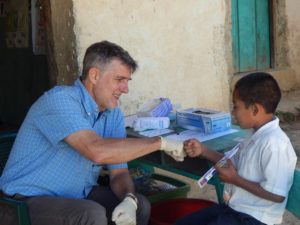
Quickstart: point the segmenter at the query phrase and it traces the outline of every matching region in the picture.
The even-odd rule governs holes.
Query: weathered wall
[[[130,92],[122,97],[120,105],[125,114],[135,113],[139,106],[156,97],[169,97],[172,103],[180,103],[184,108],[197,106],[220,110],[229,110],[230,93],[229,88],[229,71],[233,69],[228,67],[231,54],[227,49],[231,49],[230,29],[228,29],[228,18],[230,6],[225,0],[202,0],[196,1],[192,0],[146,1],[100,0],[78,1],[73,0],[76,42],[78,57],[78,63],[80,67],[85,50],[92,43],[104,40],[108,40],[120,44],[139,62],[139,69],[133,76],[133,80],[129,83]],[[63,22],[62,18],[58,19]]]
[[[76,49],[75,35],[73,29],[74,25],[73,8],[73,4],[72,0],[63,0],[65,1],[57,0],[51,0],[52,24],[54,44],[54,52],[58,71],[58,75],[56,79],[57,85],[71,85],[78,76],[78,69]]]
[[[270,42],[271,46],[271,67],[274,68],[288,68],[289,66],[288,54],[287,33],[288,28],[287,25],[286,6],[285,1],[279,0],[272,0],[270,5],[271,9],[270,21],[271,23],[270,30],[271,38]]]
[[[271,60],[271,68],[263,71],[270,73],[277,81],[284,95],[298,88],[299,88],[299,77],[297,80],[297,72],[299,75],[299,59],[292,56],[290,56],[294,53],[299,54],[300,48],[297,42],[297,38],[291,37],[290,28],[293,32],[299,33],[299,25],[300,23],[295,21],[299,20],[293,11],[295,8],[299,7],[299,2],[296,0],[287,1],[277,0],[272,0],[270,5],[270,9],[271,13],[270,18]],[[233,90],[234,85],[239,79],[245,75],[249,74],[249,72],[237,74],[232,77],[231,86]],[[289,24],[293,21],[294,27]]]
[[[300,1],[298,0],[286,0],[286,12],[288,24],[288,37],[289,55],[288,53],[290,65],[295,71],[298,85],[299,88],[300,80],[300,47],[299,43],[300,39],[300,15],[299,11],[300,7]]]

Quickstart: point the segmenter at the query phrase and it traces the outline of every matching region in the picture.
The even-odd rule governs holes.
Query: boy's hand
[[[217,165],[215,165],[215,167],[219,174],[220,179],[224,182],[232,184],[236,181],[239,176],[237,172],[230,159],[227,159],[227,167],[221,167]]]
[[[194,157],[201,156],[203,153],[204,149],[204,145],[202,143],[195,139],[191,139],[184,142],[184,149],[188,156],[190,157]]]

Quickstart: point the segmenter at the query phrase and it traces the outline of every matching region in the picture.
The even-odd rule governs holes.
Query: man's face
[[[129,89],[128,88],[128,81],[131,80],[131,71],[129,67],[121,63],[121,61],[117,59],[113,59],[102,71],[99,71],[100,76],[93,88],[93,95],[95,100],[98,105],[100,110],[109,109],[118,107],[118,101],[122,93],[128,93]]]
[[[253,128],[253,122],[252,120],[253,116],[252,110],[250,105],[247,109],[245,103],[239,98],[237,90],[236,89],[233,93],[233,106],[232,113],[237,121],[238,125],[243,129]]]

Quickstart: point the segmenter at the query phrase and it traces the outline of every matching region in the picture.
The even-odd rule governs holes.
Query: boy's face
[[[238,125],[242,128],[240,129],[248,129],[253,127],[255,121],[253,121],[253,114],[251,106],[250,105],[247,109],[245,103],[239,98],[237,90],[234,90],[233,95],[233,106],[232,113],[237,121]]]

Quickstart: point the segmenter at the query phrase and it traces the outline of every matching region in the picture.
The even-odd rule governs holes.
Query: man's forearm
[[[111,177],[110,184],[111,188],[116,195],[117,195],[120,200],[124,200],[123,199],[127,193],[134,193],[135,191],[134,184],[127,169],[126,168],[126,172],[121,173]]]
[[[161,141],[160,137],[152,138],[103,138],[98,135],[92,130],[83,130],[75,133],[65,138],[65,141],[69,144],[81,154],[85,157],[91,161],[102,164],[112,164],[126,162],[132,160],[160,149],[161,145]]]
[[[154,138],[108,138],[102,139],[94,143],[93,144],[93,150],[95,154],[94,161],[99,163],[110,164],[116,163],[127,162],[145,155],[153,152],[160,149],[161,141],[159,137]]]

